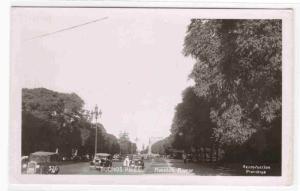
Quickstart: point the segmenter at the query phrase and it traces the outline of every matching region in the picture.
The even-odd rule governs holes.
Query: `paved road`
[[[70,164],[60,165],[60,170],[59,174],[109,174],[113,175],[117,174],[122,175],[134,175],[141,174],[139,175],[148,174],[156,174],[165,175],[163,174],[172,175],[234,175],[232,170],[221,167],[216,167],[207,165],[203,165],[194,163],[190,163],[184,164],[182,160],[169,159],[165,159],[159,158],[160,159],[145,160],[145,168],[142,170],[138,170],[130,169],[122,167],[122,162],[113,162],[113,168],[100,171],[90,167],[88,162],[82,162]]]

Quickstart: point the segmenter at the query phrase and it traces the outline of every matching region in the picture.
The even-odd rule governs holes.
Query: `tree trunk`
[[[203,147],[204,161],[204,162],[208,161],[205,159],[207,158],[206,153],[206,147]]]
[[[219,159],[219,149],[220,145],[221,135],[216,142],[216,163]]]
[[[210,162],[213,162],[213,155],[214,149],[213,148],[213,144],[211,144],[210,153]]]
[[[219,159],[219,144],[217,142],[216,149],[216,163]]]
[[[202,162],[203,161],[202,158],[203,154],[202,153],[202,147],[200,147],[199,150],[199,161]]]
[[[205,162],[204,149],[204,147],[201,147],[201,161],[204,162]]]
[[[196,150],[196,162],[199,162],[199,147],[197,145]]]

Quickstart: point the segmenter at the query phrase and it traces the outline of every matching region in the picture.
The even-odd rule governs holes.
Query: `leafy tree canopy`
[[[210,117],[216,125],[213,132],[215,138],[219,139],[222,143],[227,145],[244,143],[253,133],[262,128],[269,128],[271,123],[281,116],[281,103],[282,71],[281,67],[282,53],[282,24],[280,20],[208,20],[192,19],[187,31],[184,44],[184,55],[193,57],[196,61],[190,76],[195,82],[194,90],[197,96],[210,99],[211,106]]]
[[[73,93],[67,94],[69,93],[61,93],[46,89],[47,88],[40,88],[30,89],[24,88],[22,91],[22,107],[23,111],[29,111],[38,117],[45,119],[49,119],[54,117],[63,113],[71,115],[79,114],[81,112],[84,102],[77,94]]]

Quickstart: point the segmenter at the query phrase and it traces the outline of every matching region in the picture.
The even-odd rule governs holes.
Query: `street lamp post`
[[[91,112],[92,118],[94,117],[95,119],[95,156],[97,152],[97,141],[98,137],[97,139],[98,135],[97,137],[98,132],[97,129],[98,129],[97,126],[97,121],[98,117],[100,118],[102,114],[101,110],[99,109],[97,105],[96,105],[94,109],[95,110]]]

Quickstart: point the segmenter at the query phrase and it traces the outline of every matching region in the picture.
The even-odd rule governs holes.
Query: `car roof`
[[[133,158],[133,160],[141,160],[143,156],[135,155],[131,158]]]
[[[111,154],[105,153],[96,153],[96,156],[111,156]]]
[[[33,155],[46,156],[53,155],[57,155],[57,153],[53,152],[52,152],[38,151],[30,154]]]

